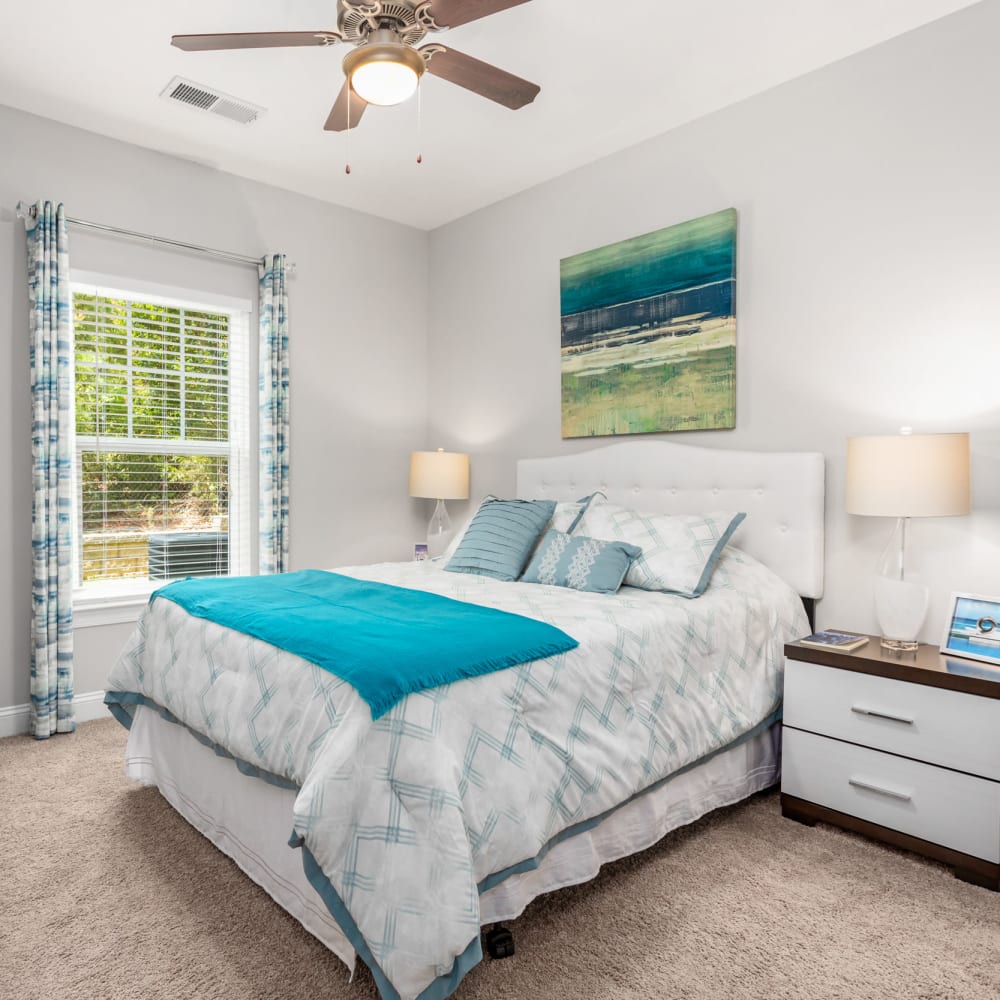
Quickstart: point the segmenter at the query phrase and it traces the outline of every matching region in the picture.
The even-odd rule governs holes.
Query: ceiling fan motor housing
[[[398,42],[408,46],[416,45],[436,26],[427,9],[430,5],[428,0],[414,3],[407,0],[372,0],[368,2],[356,2],[352,0],[339,0],[338,28],[345,42],[357,45],[366,44],[374,32],[388,28],[396,33]]]

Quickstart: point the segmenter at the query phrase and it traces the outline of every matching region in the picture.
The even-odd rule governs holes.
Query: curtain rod
[[[203,254],[227,261],[255,267],[261,263],[262,257],[256,257],[219,250],[212,248],[83,220],[67,216],[65,221],[77,227],[108,233],[118,236],[162,245],[181,250]],[[15,208],[18,219],[35,218],[37,214],[36,206],[19,200]],[[286,272],[294,273],[296,265],[290,262],[286,267]]]

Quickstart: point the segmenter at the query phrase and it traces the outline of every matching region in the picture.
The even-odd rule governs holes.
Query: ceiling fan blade
[[[343,131],[357,126],[368,104],[353,91],[349,82],[345,80],[344,84],[332,108],[324,127],[326,131]]]
[[[451,28],[480,19],[527,2],[529,0],[431,0],[430,11],[435,23],[441,28]]]
[[[541,90],[539,86],[480,60],[434,42],[418,51],[425,55],[428,72],[511,109],[516,110],[532,102]]]
[[[326,46],[338,43],[342,39],[338,31],[318,31],[236,33],[176,35],[172,36],[172,45],[186,51],[198,51],[303,46]]]

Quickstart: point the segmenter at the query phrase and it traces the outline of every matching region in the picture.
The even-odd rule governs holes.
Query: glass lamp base
[[[907,563],[905,546],[906,518],[899,518],[878,564],[874,586],[875,610],[880,631],[882,648],[896,652],[914,652],[918,647],[917,637],[921,630],[929,604],[929,589],[925,583],[913,575],[912,569]]]
[[[881,648],[897,653],[912,653],[916,652],[920,644],[916,641],[891,639],[882,637],[880,641]]]
[[[447,548],[453,535],[453,529],[451,519],[447,512],[444,501],[439,499],[437,503],[428,526],[427,538],[428,548],[428,555],[432,558],[442,555]]]
[[[912,651],[918,647],[917,637],[923,624],[929,600],[929,591],[925,584],[911,580],[894,580],[876,576],[875,587],[875,607],[883,648],[899,651]]]

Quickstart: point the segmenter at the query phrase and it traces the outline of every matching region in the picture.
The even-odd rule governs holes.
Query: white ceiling
[[[416,101],[390,109],[371,108],[350,139],[351,176],[344,171],[348,139],[321,129],[342,82],[341,61],[348,47],[185,53],[168,44],[172,33],[336,28],[335,0],[241,0],[240,4],[179,0],[167,4],[121,0],[0,0],[0,103],[428,230],[548,179],[967,6],[969,0],[537,0],[432,37],[542,85],[535,103],[515,113],[430,76],[423,84],[423,136],[418,147]],[[254,125],[242,126],[157,97],[175,74],[265,107],[268,113]]]

